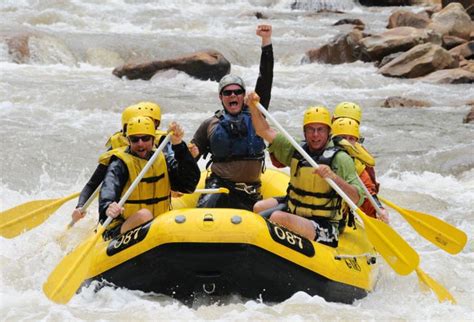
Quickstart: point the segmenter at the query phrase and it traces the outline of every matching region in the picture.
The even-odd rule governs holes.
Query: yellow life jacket
[[[119,152],[117,151],[123,152],[129,147],[127,146],[123,146],[112,150],[109,150],[103,153],[99,156],[99,158],[98,162],[103,165],[107,166],[110,164],[111,158],[111,157],[116,155]]]
[[[343,206],[342,199],[323,178],[317,175],[313,174],[314,169],[299,153],[295,151],[290,164],[290,182],[288,188],[288,206],[291,213],[304,217],[322,217],[330,219],[332,221],[338,221],[342,219],[343,215]],[[328,146],[320,157],[312,157],[319,164],[325,164],[330,166],[334,156],[342,149],[337,146]]]
[[[356,170],[358,176],[360,176],[363,171],[365,170],[366,166],[365,164],[358,159],[354,159],[354,163]]]
[[[155,217],[162,213],[166,212],[170,210],[171,190],[167,166],[163,153],[161,153],[129,197],[124,206],[125,210],[122,216],[126,219],[133,214],[143,208],[149,209]],[[129,174],[128,180],[123,190],[122,195],[126,192],[132,183],[137,177],[140,172],[145,166],[148,160],[143,159],[126,152],[125,149],[116,149],[111,151],[117,157],[121,159],[126,164]]]
[[[343,148],[350,156],[364,164],[371,167],[375,167],[375,160],[373,156],[358,142],[353,145],[348,141],[339,137],[337,137],[333,139],[335,144]]]
[[[121,147],[130,145],[129,144],[128,139],[124,136],[122,131],[118,131],[109,137],[109,138],[105,145],[108,148],[115,149]]]

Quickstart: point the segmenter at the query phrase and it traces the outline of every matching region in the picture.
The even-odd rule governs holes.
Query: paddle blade
[[[54,302],[60,304],[65,304],[72,298],[86,278],[92,261],[92,251],[98,239],[102,234],[104,230],[101,226],[95,235],[64,257],[49,276],[43,287],[43,291],[48,298]]]
[[[455,299],[449,292],[446,288],[433,279],[427,274],[419,268],[417,268],[416,271],[418,277],[420,282],[421,282],[435,293],[438,298],[439,302],[449,301],[453,304],[457,304]]]
[[[389,226],[381,221],[368,216],[359,209],[357,209],[357,212],[364,222],[365,227],[369,241],[373,244],[377,251],[398,274],[403,275],[408,275],[419,265],[419,256],[415,250]]]
[[[434,216],[416,211],[402,208],[383,198],[379,197],[383,202],[401,214],[404,218],[419,234],[432,243],[450,254],[457,254],[463,249],[467,242],[467,236],[463,231],[444,221]]]
[[[13,238],[41,224],[52,214],[65,203],[70,200],[77,197],[80,193],[75,193],[64,198],[54,199],[50,199],[31,201],[9,209],[0,213],[0,235],[7,238]]]

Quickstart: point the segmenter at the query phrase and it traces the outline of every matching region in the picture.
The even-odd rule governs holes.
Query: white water
[[[378,74],[371,64],[359,62],[341,65],[299,65],[305,51],[320,46],[347,27],[332,27],[333,23],[342,18],[360,18],[366,23],[368,33],[384,30],[389,14],[397,8],[365,8],[348,1],[308,1],[309,9],[319,10],[323,4],[330,9],[346,10],[343,15],[290,10],[291,1],[261,0],[227,2],[222,0],[202,1],[77,0],[73,1],[33,0],[2,0],[0,4],[0,145],[1,151],[0,209],[4,210],[27,201],[61,197],[80,190],[94,169],[107,137],[119,129],[121,109],[138,101],[151,100],[159,103],[163,110],[163,125],[177,119],[185,125],[187,141],[191,138],[199,123],[219,108],[216,82],[196,80],[182,73],[170,71],[159,74],[149,81],[120,80],[111,74],[112,68],[124,62],[171,58],[207,48],[219,50],[232,62],[232,72],[242,76],[250,87],[254,86],[258,71],[260,40],[254,35],[258,23],[272,23],[274,31],[273,41],[276,60],[271,112],[293,135],[300,135],[302,111],[309,105],[324,104],[331,109],[342,100],[355,100],[364,108],[362,130],[367,139],[366,145],[377,157],[377,168],[383,196],[401,206],[435,215],[472,235],[474,216],[474,126],[461,123],[469,108],[464,103],[474,99],[473,85],[433,85],[411,80],[386,78]],[[12,239],[0,238],[0,319],[7,321],[28,320],[62,321],[67,320],[270,320],[474,320],[473,244],[471,240],[460,254],[453,256],[445,253],[420,237],[395,211],[391,211],[392,225],[420,254],[422,268],[455,296],[459,305],[439,304],[433,294],[421,292],[415,275],[399,276],[383,263],[376,291],[351,305],[328,303],[321,298],[298,293],[283,303],[272,305],[236,299],[228,304],[189,308],[167,298],[125,290],[103,289],[96,294],[91,287],[74,297],[68,305],[56,305],[45,297],[40,287],[63,256],[91,232],[96,220],[96,211],[69,231],[65,232],[75,200],[64,206],[39,227]],[[31,59],[27,64],[16,64],[9,55],[4,36],[30,32]],[[396,95],[428,100],[434,107],[423,109],[380,109],[385,97]],[[253,14],[261,11],[269,20],[257,20]],[[407,8],[418,12],[422,8]]]

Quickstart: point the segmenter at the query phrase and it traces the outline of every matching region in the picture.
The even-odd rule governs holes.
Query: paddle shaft
[[[223,193],[228,194],[229,192],[230,191],[226,188],[210,188],[206,189],[197,189],[192,193],[210,194],[214,194]]]
[[[378,216],[376,217],[379,217],[383,215],[382,211],[379,206],[366,186],[358,175],[357,174],[357,179],[363,188],[364,191],[367,197],[374,208],[375,209]]]
[[[99,184],[99,185],[93,193],[89,198],[84,204],[81,208],[81,212],[86,212],[88,207],[92,204],[93,201],[97,196],[99,192],[102,185],[102,183]],[[73,218],[68,225],[67,227],[68,229],[73,227],[73,226],[76,222]]]

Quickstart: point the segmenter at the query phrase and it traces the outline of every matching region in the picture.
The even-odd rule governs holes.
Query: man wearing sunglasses
[[[181,126],[173,121],[169,126],[169,131],[173,131],[171,142],[174,155],[165,154],[161,153],[125,203],[124,207],[120,207],[118,203],[123,193],[125,193],[152,156],[155,145],[155,126],[152,120],[147,117],[140,116],[131,119],[128,124],[127,137],[131,146],[115,149],[110,151],[113,155],[107,170],[99,196],[99,206],[100,222],[104,222],[107,216],[115,218],[108,227],[104,237],[111,238],[119,233],[123,233],[147,222],[170,209],[171,190],[189,193],[194,191],[200,177],[200,172],[196,163],[183,140],[184,132]]]
[[[230,74],[225,76],[220,80],[218,88],[219,98],[223,108],[202,123],[194,135],[190,149],[197,161],[202,156],[210,155],[211,173],[206,180],[206,188],[226,187],[230,190],[229,194],[212,194],[202,195],[198,202],[198,207],[217,208],[236,208],[252,210],[253,204],[261,198],[260,189],[261,182],[260,178],[264,163],[264,153],[265,145],[262,139],[256,135],[247,106],[244,105],[245,87],[244,81],[238,76]],[[262,40],[262,51],[259,70],[260,72],[255,89],[261,98],[262,105],[268,108],[271,96],[274,60],[271,39],[272,29],[270,25],[258,25],[256,33]]]
[[[122,129],[111,136],[106,143],[107,151],[99,157],[99,164],[91,177],[81,191],[77,205],[72,214],[72,224],[73,224],[84,217],[86,213],[83,206],[94,193],[102,182],[105,176],[110,159],[110,150],[130,145],[126,136],[127,126],[130,119],[139,116],[146,116],[153,120],[155,125],[156,130],[155,137],[158,138],[158,134],[159,132],[158,127],[161,121],[161,109],[159,105],[153,102],[147,102],[143,101],[125,108],[122,114]]]

